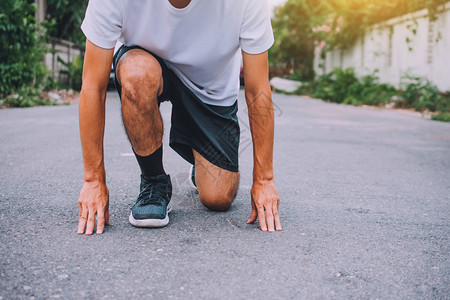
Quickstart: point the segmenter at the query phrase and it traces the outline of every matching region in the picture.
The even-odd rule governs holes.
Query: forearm
[[[243,60],[245,87],[245,93],[248,109],[249,120],[253,143],[254,168],[253,169],[253,183],[251,191],[252,207],[251,215],[247,223],[252,223],[258,218],[261,230],[266,231],[282,230],[278,209],[280,200],[275,185],[273,178],[273,153],[274,131],[274,112],[269,81],[268,51],[263,53],[254,55],[243,52]]]
[[[106,180],[103,155],[103,141],[105,121],[105,107],[106,91],[91,89],[85,89],[81,91],[79,106],[79,117],[80,135],[83,154],[84,168],[84,180],[87,182],[99,180],[100,181],[105,182]]]
[[[253,181],[273,180],[273,151],[274,129],[274,113],[270,87],[268,83],[258,88],[250,89],[246,92],[246,97],[248,108],[248,113],[253,145],[254,168],[253,169]]]

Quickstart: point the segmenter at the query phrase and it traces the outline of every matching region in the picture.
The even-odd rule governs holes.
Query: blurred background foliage
[[[401,88],[397,89],[390,84],[380,83],[376,71],[372,74],[358,78],[352,68],[345,69],[337,68],[330,73],[321,75],[315,80],[303,82],[301,86],[295,93],[301,95],[305,95],[331,102],[355,105],[367,105],[384,107],[389,104],[393,107],[398,108],[411,108],[421,112],[428,111],[438,113],[437,118],[450,115],[450,95],[438,91],[437,87],[430,82],[422,78],[418,77],[405,76],[402,80]]]
[[[329,73],[315,77],[313,65],[315,48],[320,45],[322,49],[322,56],[327,50],[338,49],[345,49],[351,46],[371,25],[426,8],[430,19],[435,20],[438,14],[448,0],[298,0],[288,0],[284,5],[276,8],[272,21],[275,38],[275,44],[269,51],[271,71],[271,76],[285,77],[303,82],[302,86],[297,90],[297,94],[306,94],[326,101],[356,105],[373,105],[382,106],[389,105],[400,108],[412,108],[421,112],[426,111],[437,112],[433,119],[445,121],[450,121],[450,93],[442,93],[430,82],[422,78],[405,76],[399,90],[388,84],[380,83],[376,73],[358,78],[353,69],[344,69],[337,68]],[[413,26],[410,30],[415,34]]]
[[[271,65],[275,74],[283,76],[291,76],[295,79],[302,80],[310,80],[314,78],[313,64],[314,50],[319,43],[324,43],[326,49],[332,49],[337,48],[344,49],[352,45],[357,38],[362,35],[370,25],[422,9],[427,7],[430,19],[435,19],[440,6],[449,0],[321,0],[288,0],[284,5],[276,9],[272,22],[276,41],[269,53]]]
[[[44,89],[57,88],[58,84],[51,76],[43,61],[44,53],[51,51],[45,43],[49,43],[54,39],[64,39],[75,43],[84,48],[85,37],[79,28],[83,19],[88,0],[71,1],[67,0],[48,0],[45,21],[37,25],[36,14],[36,5],[34,0],[0,0],[0,75],[0,105],[17,106],[27,106],[48,104],[52,102],[39,96]],[[82,64],[79,57],[72,62],[65,63],[67,70],[62,72],[69,76],[70,80],[69,88],[79,89],[81,85]]]
[[[35,5],[26,1],[8,0],[1,0],[0,5],[0,98],[6,97],[26,85],[31,86],[37,85],[43,79],[45,72],[45,68],[41,61],[43,56],[44,50],[41,46],[41,41],[35,19],[35,14],[36,10]]]
[[[47,31],[47,37],[67,40],[76,43],[76,44],[84,47],[85,41],[85,37],[80,28],[88,2],[88,0],[47,0],[47,7],[46,22],[43,24]]]
[[[420,78],[406,78],[399,91],[388,85],[379,83],[376,73],[358,79],[352,69],[338,69],[316,78],[313,68],[314,54],[315,49],[320,43],[325,50],[350,47],[359,36],[371,25],[398,16],[425,8],[429,10],[429,19],[435,19],[441,5],[449,0],[288,0],[284,5],[276,8],[272,21],[276,42],[269,52],[272,76],[288,77],[305,83],[297,92],[330,101],[357,105],[361,104],[382,105],[396,99],[395,106],[414,108],[419,111],[427,110],[440,112],[448,118],[450,112],[449,95],[438,92],[437,88],[429,82]],[[44,54],[51,51],[47,45],[60,38],[84,48],[85,38],[80,28],[84,15],[88,0],[47,0],[45,20],[39,25],[36,20],[36,6],[34,0],[0,0],[0,84],[0,105],[17,106],[26,106],[51,104],[51,101],[42,96],[42,91],[58,88],[81,89],[82,56],[78,56],[69,62],[58,60],[66,69],[61,72],[69,78],[69,84],[62,85],[53,78],[43,63]]]

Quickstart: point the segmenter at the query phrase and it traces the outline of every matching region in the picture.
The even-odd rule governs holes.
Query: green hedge
[[[356,105],[366,105],[383,106],[388,103],[395,102],[396,108],[412,108],[420,112],[427,110],[439,113],[433,117],[434,120],[449,121],[450,117],[450,94],[440,93],[436,86],[428,81],[418,77],[404,77],[401,86],[399,90],[395,89],[392,85],[379,83],[379,79],[376,75],[376,73],[358,78],[352,68],[345,69],[337,68],[330,73],[320,76],[316,81],[306,82],[296,91],[296,94],[306,94],[310,96],[332,102]]]
[[[296,92],[300,94],[308,94],[313,97],[322,99],[326,101],[356,105],[380,105],[388,103],[397,92],[393,86],[386,84],[379,84],[378,77],[374,74],[365,76],[360,79],[356,76],[354,70],[350,68],[345,70],[337,68],[330,73],[322,75],[316,80],[305,84]]]
[[[43,51],[39,46],[37,25],[35,19],[35,5],[22,0],[1,0],[0,5],[0,98],[4,98],[26,86],[32,86],[40,82],[45,75],[45,68],[41,62]]]

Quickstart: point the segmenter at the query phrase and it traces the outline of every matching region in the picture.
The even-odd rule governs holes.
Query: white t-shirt
[[[241,61],[240,49],[249,54],[259,54],[269,49],[274,41],[270,18],[268,0],[192,0],[186,8],[178,9],[171,5],[169,0],[90,0],[81,29],[89,40],[97,46],[109,49],[114,47],[118,40],[128,46],[137,45],[152,52],[166,61],[169,68],[173,70],[184,83],[191,90],[205,103],[223,106],[232,105],[237,98],[239,87],[239,73]]]

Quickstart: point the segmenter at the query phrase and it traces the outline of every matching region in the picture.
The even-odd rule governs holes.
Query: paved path
[[[76,200],[82,183],[83,170],[78,132],[77,105],[0,110],[0,299],[54,298],[73,299],[132,299],[202,298],[209,299],[376,299],[443,299],[449,297],[450,277],[450,125],[405,115],[399,112],[337,105],[295,96],[275,95],[276,117],[275,175],[281,198],[282,232],[270,234],[259,231],[256,225],[245,225],[250,212],[251,150],[244,103],[240,107],[242,132],[241,165],[242,180],[237,199],[228,213],[212,213],[204,209],[185,181],[188,165],[168,147],[164,148],[165,169],[173,175],[175,189],[173,199],[175,206],[169,226],[158,230],[134,229],[126,220],[137,193],[139,173],[121,125],[119,100],[111,94],[107,103],[105,158],[111,197],[111,224],[103,236],[76,236],[77,212]],[[162,104],[164,121],[169,122],[169,103]]]

